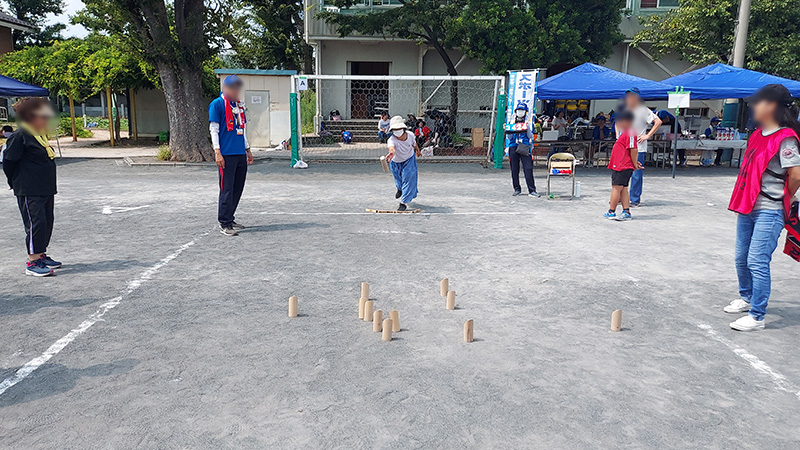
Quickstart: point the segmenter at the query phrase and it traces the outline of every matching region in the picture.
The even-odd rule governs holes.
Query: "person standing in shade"
[[[245,227],[235,222],[235,213],[244,189],[248,166],[254,161],[245,132],[246,117],[244,103],[241,99],[243,82],[237,75],[230,75],[224,78],[221,95],[209,104],[209,127],[219,173],[219,182],[220,190],[218,204],[218,217],[220,232],[227,236],[235,236]]]
[[[638,167],[633,173],[630,183],[630,198],[631,206],[640,206],[643,184],[643,169],[646,157],[647,149],[647,142],[653,135],[661,125],[662,120],[645,105],[638,88],[633,88],[625,92],[624,102],[626,110],[632,112],[634,116],[632,125],[634,130],[638,136]],[[648,133],[647,129],[652,123],[652,127]],[[619,129],[616,134],[619,136]]]
[[[516,124],[526,124],[525,131],[507,132],[505,136],[505,142],[510,164],[514,196],[520,195],[522,191],[519,178],[519,171],[521,165],[525,179],[528,195],[532,197],[540,197],[536,189],[533,173],[532,148],[533,134],[531,129],[531,125],[527,120],[527,115],[529,111],[528,106],[523,103],[519,103],[514,112],[514,119]]]
[[[755,120],[759,125],[749,139],[729,205],[729,210],[737,213],[735,259],[738,282],[739,297],[723,308],[724,312],[733,314],[749,312],[730,324],[731,329],[741,331],[756,331],[764,329],[765,323],[764,319],[771,292],[771,259],[785,224],[785,208],[800,187],[800,165],[798,109],[789,90],[780,84],[772,84],[763,87],[746,101],[750,104]]]
[[[20,124],[18,130],[9,136],[4,157],[3,167],[9,186],[14,191],[26,234],[25,242],[28,255],[25,274],[40,277],[52,275],[54,270],[63,265],[45,254],[50,242],[54,225],[54,197],[57,192],[55,154],[48,141],[47,135],[49,120],[54,116],[54,112],[48,100],[43,98],[24,98],[13,106]]]
[[[717,128],[720,123],[720,119],[717,117],[712,117],[710,121],[709,127],[705,128],[704,135],[706,139],[715,140],[717,136]],[[723,153],[723,149],[715,149],[715,160],[714,164],[717,166],[720,166]]]
[[[666,110],[660,110],[655,113],[662,122],[660,129],[657,129],[657,132],[669,133],[673,133],[676,137],[682,134],[682,128],[680,123],[673,114]],[[685,167],[687,162],[687,159],[685,153],[685,149],[677,149],[678,165]],[[673,127],[677,125],[677,130]]]
[[[407,131],[407,126],[401,116],[393,116],[390,123],[391,136],[388,140],[388,153],[387,157],[397,190],[394,198],[401,199],[397,211],[407,211],[407,205],[418,195],[417,183],[418,181],[417,158],[421,153],[413,135]]]

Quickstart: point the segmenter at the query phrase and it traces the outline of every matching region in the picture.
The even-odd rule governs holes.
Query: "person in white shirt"
[[[418,192],[417,187],[418,175],[416,157],[422,155],[413,135],[407,131],[407,126],[402,116],[393,116],[390,122],[391,138],[390,136],[387,143],[389,152],[387,158],[397,189],[395,197],[401,200],[397,211],[407,211],[407,204],[416,198]]]
[[[382,113],[379,121],[378,122],[378,136],[381,143],[385,143],[391,135],[390,130],[390,122],[388,113]]]
[[[634,116],[633,127],[638,136],[638,160],[643,168],[647,151],[647,142],[662,124],[662,120],[651,110],[645,105],[638,88],[633,88],[625,92],[624,99],[625,109],[633,113]],[[630,202],[631,206],[639,206],[641,200],[643,181],[643,169],[634,170],[630,183]],[[652,124],[649,132],[647,127]]]

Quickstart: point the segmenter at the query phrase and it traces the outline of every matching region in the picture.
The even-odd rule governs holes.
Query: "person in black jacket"
[[[54,217],[54,196],[57,192],[55,154],[47,139],[48,122],[55,115],[48,100],[43,98],[24,98],[14,105],[20,128],[9,137],[4,155],[3,171],[5,172],[9,186],[14,190],[26,233],[25,243],[28,255],[26,274],[40,277],[53,274],[53,269],[61,267],[61,263],[54,260],[46,255],[53,229]]]

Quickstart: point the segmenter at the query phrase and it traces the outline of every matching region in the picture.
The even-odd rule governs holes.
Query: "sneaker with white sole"
[[[34,261],[28,261],[27,264],[25,274],[38,277],[43,277],[52,275],[54,273],[52,269],[46,266],[42,259],[38,259]]]
[[[742,299],[738,299],[731,301],[729,305],[728,305],[723,308],[724,312],[729,313],[739,313],[748,312],[751,306],[748,302]]]
[[[742,331],[757,331],[765,329],[765,320],[757,320],[752,316],[748,314],[748,315],[742,317],[733,322],[730,323],[730,327],[735,330]]]
[[[219,229],[221,233],[222,234],[228,236],[237,236],[238,232],[231,226],[223,226],[221,225]]]
[[[246,229],[247,228],[243,225],[237,223],[236,221],[232,222],[231,226],[234,230],[238,231]]]

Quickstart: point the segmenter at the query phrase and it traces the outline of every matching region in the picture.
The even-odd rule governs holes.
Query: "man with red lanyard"
[[[253,162],[253,158],[245,132],[246,117],[244,103],[241,99],[243,82],[237,75],[231,75],[224,78],[221,95],[210,103],[209,108],[210,133],[215,155],[215,160],[218,167],[220,189],[218,205],[218,219],[221,233],[227,236],[235,236],[245,227],[235,222],[234,215],[239,203],[244,188],[247,171],[247,166]]]
[[[800,184],[800,154],[798,110],[788,89],[778,84],[772,84],[764,87],[747,100],[759,127],[750,137],[728,208],[738,214],[737,224],[735,262],[739,284],[739,299],[734,300],[723,309],[728,313],[750,312],[730,324],[731,328],[741,331],[755,331],[764,329],[764,318],[771,290],[770,262],[785,224],[785,214],[789,216],[787,209]],[[790,216],[788,231],[792,234],[792,220]]]

